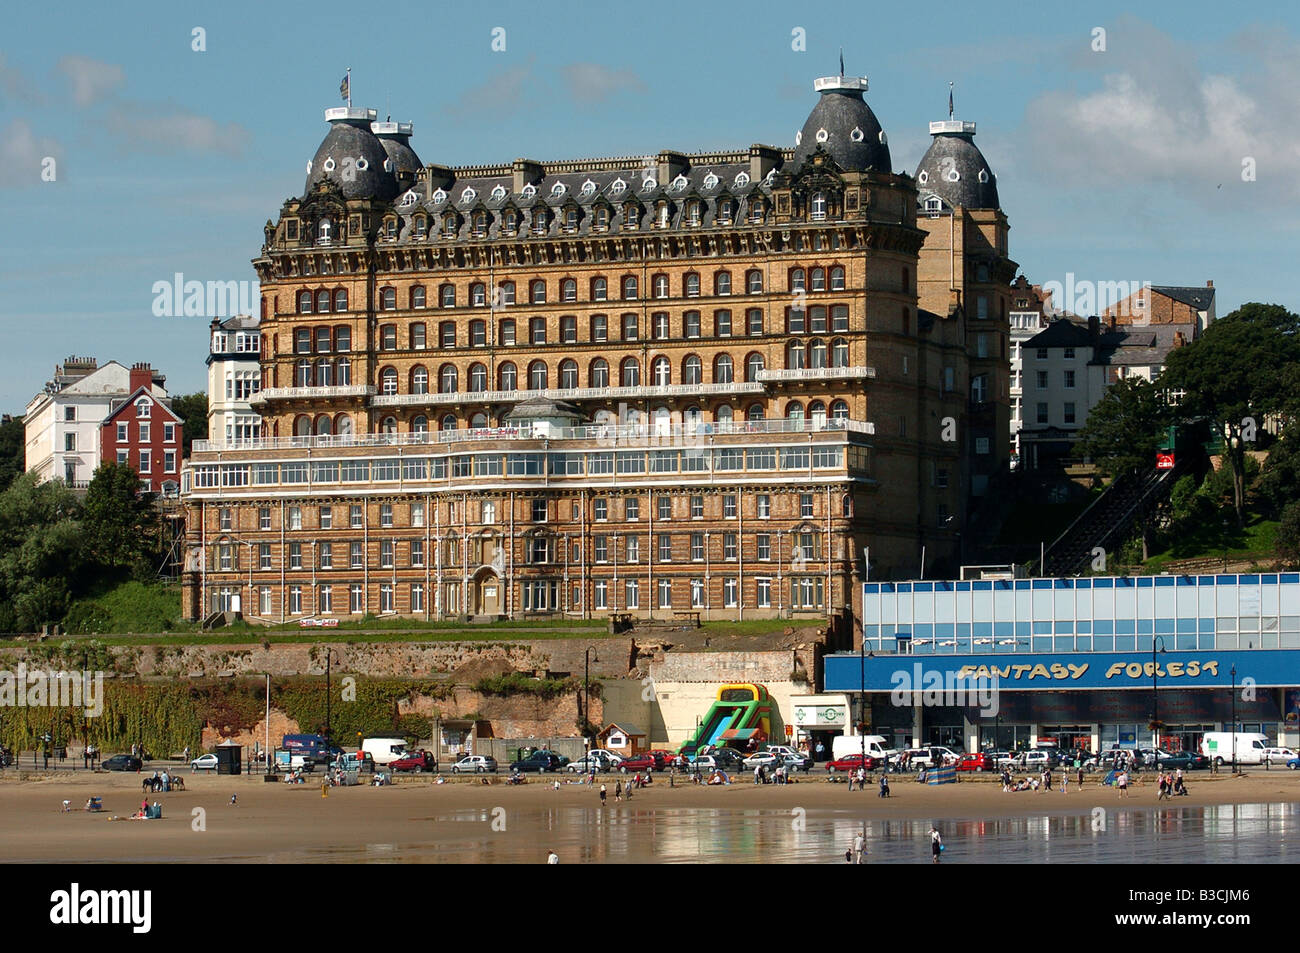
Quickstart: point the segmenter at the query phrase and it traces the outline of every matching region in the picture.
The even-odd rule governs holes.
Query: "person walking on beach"
[[[932,863],[940,863],[940,854],[943,848],[941,835],[937,828],[933,826],[930,831],[932,858]]]
[[[599,792],[599,796],[601,805],[605,806],[607,798],[607,790],[605,784],[601,784]]]
[[[1078,787],[1082,792],[1084,785],[1084,769],[1081,763],[1077,762],[1077,773]]]
[[[856,778],[856,771],[850,770],[848,773],[848,791],[852,792],[854,789]]]
[[[546,863],[549,865],[559,864],[559,857],[553,850],[549,850]]]
[[[865,840],[862,832],[855,834],[853,845],[853,852],[854,858],[853,863],[862,865],[865,848]]]
[[[880,790],[878,795],[882,798],[886,798],[890,796],[890,790],[887,776],[883,771],[879,779],[879,784]]]
[[[620,779],[616,784],[614,791],[614,798],[616,802],[621,802],[623,799],[623,789],[621,781]]]
[[[1128,781],[1128,775],[1126,771],[1121,771],[1117,777],[1116,782],[1119,792],[1119,797],[1123,798],[1127,795]]]

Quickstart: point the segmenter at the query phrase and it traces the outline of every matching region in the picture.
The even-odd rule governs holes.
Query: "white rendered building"
[[[211,326],[210,354],[207,359],[208,371],[208,427],[209,439],[231,445],[261,437],[261,416],[251,409],[250,398],[260,391],[261,375],[259,363],[260,352],[259,319],[249,315],[237,315],[226,319],[214,319]]]

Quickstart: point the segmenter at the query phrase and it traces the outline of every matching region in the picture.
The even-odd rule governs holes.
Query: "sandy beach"
[[[412,848],[450,860],[523,860],[530,851],[547,850],[547,837],[587,854],[590,840],[605,842],[605,830],[666,813],[713,818],[782,819],[800,807],[810,815],[884,820],[971,819],[1066,816],[1090,813],[1094,808],[1155,809],[1157,789],[1148,779],[1123,799],[1093,778],[1081,790],[1005,793],[992,778],[939,787],[895,779],[891,799],[880,799],[875,788],[854,793],[817,775],[794,784],[757,786],[747,779],[725,786],[670,785],[663,775],[628,801],[614,802],[615,777],[604,780],[610,798],[602,810],[596,789],[561,778],[560,790],[533,775],[525,785],[509,786],[500,775],[490,786],[463,779],[435,785],[432,777],[403,778],[390,787],[331,788],[323,798],[320,785],[265,784],[261,778],[187,775],[188,791],[148,796],[164,805],[162,820],[126,820],[142,803],[139,774],[92,774],[24,780],[10,772],[0,779],[0,835],[4,860],[85,862],[377,860]],[[1300,802],[1300,772],[1258,770],[1243,778],[1190,774],[1190,794],[1159,805],[1180,808],[1224,804],[1287,804]],[[619,860],[658,860],[659,852],[641,835],[625,838]],[[82,811],[91,794],[103,798],[104,813]],[[62,800],[70,801],[71,812],[62,813]]]

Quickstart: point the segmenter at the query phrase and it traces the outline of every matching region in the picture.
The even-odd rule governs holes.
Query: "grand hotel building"
[[[873,579],[954,559],[968,507],[1007,462],[1009,228],[971,122],[938,121],[915,176],[893,171],[886,135],[863,97],[867,80],[840,76],[816,80],[819,98],[790,149],[759,145],[732,152],[454,167],[422,163],[410,146],[411,125],[376,121],[373,109],[327,109],[329,130],[310,162],[302,195],[285,201],[254,263],[261,280],[259,437],[197,442],[183,478],[190,519],[186,609],[191,616],[237,607],[255,621],[389,612],[422,617],[628,614],[664,618],[681,611],[728,619],[851,610],[869,551]]]

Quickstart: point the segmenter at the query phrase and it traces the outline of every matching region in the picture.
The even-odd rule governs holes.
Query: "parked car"
[[[800,753],[783,755],[781,760],[784,767],[790,772],[800,772],[807,773],[812,770],[814,763],[812,758]]]
[[[849,755],[827,762],[825,766],[828,773],[856,771],[860,768],[864,768],[869,771],[874,770],[879,761],[871,755],[864,756],[860,754]]]
[[[738,752],[729,748],[718,748],[709,753],[714,758],[717,765],[726,771],[731,772],[744,770],[744,757]]]
[[[491,756],[469,755],[462,758],[451,766],[452,774],[467,773],[497,773],[497,762]]]
[[[666,770],[680,755],[670,751],[660,749],[650,750],[649,754],[654,757],[662,763],[660,770]]]
[[[652,771],[662,766],[656,764],[656,759],[648,753],[646,753],[622,759],[617,766],[617,770],[622,773],[646,771]]]
[[[690,771],[703,774],[710,774],[717,770],[725,770],[714,755],[698,755],[690,764]]]
[[[993,771],[996,767],[996,763],[990,754],[982,752],[967,753],[960,756],[956,766],[958,771]]]
[[[389,763],[388,767],[394,772],[411,771],[424,771],[435,772],[438,767],[436,759],[431,752],[422,749],[409,753]]]
[[[1020,770],[1031,770],[1040,771],[1046,768],[1055,767],[1055,763],[1050,752],[1046,750],[1023,751],[1016,760],[1015,767]]]
[[[1300,769],[1300,758],[1296,758],[1291,760],[1287,762],[1287,767],[1292,770]]]
[[[616,770],[623,760],[621,756],[603,749],[592,749],[582,758],[571,762],[564,768],[567,772],[577,774],[590,773],[593,768],[599,772]]]
[[[776,754],[769,751],[764,751],[752,754],[743,760],[743,766],[745,770],[752,772],[757,768],[761,767],[766,771],[772,770],[780,764],[780,757]]]
[[[101,766],[104,770],[111,771],[139,771],[142,766],[142,762],[140,758],[125,754],[119,754],[113,756],[102,762]]]
[[[1297,758],[1296,752],[1291,749],[1283,747],[1270,747],[1265,749],[1263,757],[1263,763],[1270,765],[1279,764],[1285,764]]]
[[[541,750],[535,752],[524,759],[513,762],[509,767],[510,773],[527,773],[531,772],[544,773],[560,771],[569,763],[567,758],[546,750]]]
[[[906,765],[906,770],[916,771],[922,768],[929,768],[941,765],[944,759],[942,751],[947,749],[924,747],[907,749],[894,757],[893,763],[898,766]]]
[[[213,753],[208,753],[194,759],[190,763],[191,769],[195,771],[206,770],[216,771],[218,764],[217,756]]]

